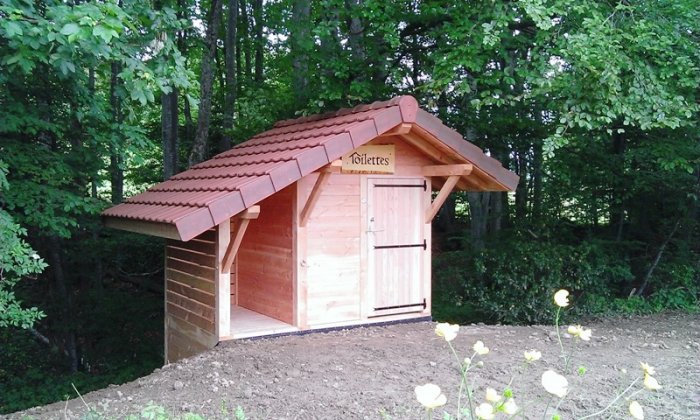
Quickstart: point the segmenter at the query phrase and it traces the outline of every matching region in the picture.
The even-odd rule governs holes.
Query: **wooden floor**
[[[231,339],[237,339],[262,336],[299,331],[298,328],[278,320],[238,306],[231,307]]]

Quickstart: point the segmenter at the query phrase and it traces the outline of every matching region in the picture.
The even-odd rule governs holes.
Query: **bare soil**
[[[136,381],[83,395],[85,404],[107,418],[119,418],[138,413],[151,401],[163,407],[174,417],[180,418],[194,412],[208,418],[232,418],[235,406],[242,406],[248,418],[259,419],[410,419],[425,418],[425,412],[415,399],[414,386],[430,382],[440,385],[449,400],[444,411],[456,415],[459,376],[454,358],[445,340],[434,334],[435,323],[424,322],[370,327],[322,333],[224,343],[210,352],[168,365]],[[590,342],[581,342],[570,337],[563,337],[565,350],[573,353],[569,381],[569,393],[559,409],[563,418],[578,418],[601,409],[611,401],[616,393],[641,376],[640,362],[645,361],[656,368],[655,376],[663,388],[658,392],[642,391],[634,396],[644,407],[647,419],[700,419],[700,316],[668,313],[642,317],[606,319],[592,324],[593,338]],[[491,351],[481,359],[485,365],[470,372],[477,402],[483,402],[486,386],[503,390],[514,375],[512,386],[517,404],[524,408],[523,418],[541,418],[548,401],[556,405],[540,385],[541,374],[548,368],[562,373],[562,361],[556,334],[552,326],[488,326],[479,324],[461,327],[458,337],[452,342],[461,358],[471,355],[474,341],[482,340]],[[82,418],[89,411],[79,398],[12,414],[7,418]],[[628,401],[623,398],[602,418],[626,418]],[[523,363],[523,350],[540,349],[543,358],[526,367]],[[587,373],[580,377],[575,370],[584,365]],[[443,418],[442,409],[437,409],[433,418]],[[633,389],[644,389],[639,381]]]

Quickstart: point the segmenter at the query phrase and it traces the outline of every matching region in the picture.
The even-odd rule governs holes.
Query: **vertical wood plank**
[[[164,309],[164,364],[166,365],[170,363],[170,359],[169,344],[168,345],[169,330],[167,297],[168,283],[167,265],[168,257],[168,247],[166,246],[165,248],[163,265],[164,269],[163,277],[164,285],[163,301]]]
[[[224,257],[231,238],[230,220],[226,220],[216,227],[216,237],[215,254],[216,258],[215,269],[215,300],[216,304],[215,313],[216,313],[215,322],[216,329],[215,334],[219,340],[230,335],[231,292],[230,283],[230,271],[224,267]]]
[[[242,307],[290,324],[294,323],[293,314],[293,280],[294,262],[292,257],[293,247],[293,211],[292,207],[295,188],[293,184],[259,202],[260,214],[256,220],[251,220],[238,252],[238,263],[237,294],[238,304]]]
[[[360,177],[360,307],[359,309],[361,318],[365,319],[371,315],[371,301],[372,297],[368,285],[368,252],[369,246],[368,235],[368,205],[369,201],[368,196],[368,177],[362,174]]]
[[[422,295],[426,300],[426,307],[423,312],[422,316],[430,315],[432,311],[432,222],[428,222],[423,227],[423,232],[426,242],[426,246],[427,250],[424,254],[423,267]],[[431,192],[429,188],[425,193],[423,199],[423,209],[428,208],[431,204]],[[430,180],[428,177],[428,185],[430,185]]]

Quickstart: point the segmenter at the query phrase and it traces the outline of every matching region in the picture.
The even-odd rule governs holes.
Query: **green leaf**
[[[73,23],[69,23],[65,25],[64,25],[60,32],[62,34],[68,36],[75,34],[79,32],[80,28],[77,24]]]
[[[113,38],[118,37],[118,33],[114,30],[107,27],[100,25],[98,25],[93,28],[93,35],[102,38],[106,43],[110,43]]]
[[[3,25],[6,35],[9,38],[16,36],[22,36],[23,34],[22,28],[20,24],[14,21],[6,21]]]

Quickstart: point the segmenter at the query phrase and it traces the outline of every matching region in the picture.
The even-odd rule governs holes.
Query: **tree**
[[[205,50],[202,56],[201,68],[200,93],[200,102],[197,126],[194,142],[188,161],[190,166],[201,161],[205,158],[207,151],[213,94],[212,90],[213,88],[214,75],[213,64],[216,53],[218,36],[217,35],[222,13],[222,0],[212,0],[211,7],[208,15],[206,32],[205,33]]]
[[[15,295],[13,289],[22,278],[40,274],[46,266],[43,260],[26,242],[23,238],[28,233],[14,222],[11,216],[0,207],[0,328],[11,326],[27,329],[32,327],[34,322],[44,317],[44,313],[35,307],[27,308],[22,307],[21,303]],[[0,193],[9,186],[6,179],[7,166],[0,160]]]
[[[232,144],[231,130],[233,131],[235,107],[238,86],[236,66],[237,68],[237,36],[238,14],[238,0],[228,0],[227,5],[227,16],[224,48],[225,48],[225,90],[223,126],[224,130],[222,138],[223,143],[221,148],[225,150],[230,148]]]

